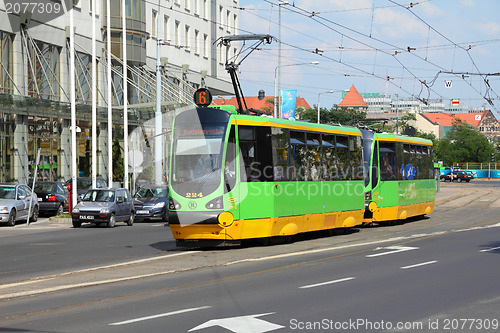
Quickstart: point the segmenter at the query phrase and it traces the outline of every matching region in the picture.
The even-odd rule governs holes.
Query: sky
[[[393,0],[289,0],[289,4],[279,5],[277,0],[240,0],[240,34],[269,34],[276,38],[271,44],[262,45],[241,62],[239,76],[245,96],[256,96],[261,88],[269,96],[273,96],[277,80],[279,45],[279,7],[281,11],[281,89],[296,89],[299,97],[303,97],[312,106],[320,103],[321,107],[328,107],[340,103],[343,91],[354,85],[360,93],[387,93],[395,98],[396,94],[401,98],[442,99],[445,104],[451,104],[451,99],[459,99],[461,105],[472,107],[487,106],[498,115],[500,110],[500,0],[417,0],[411,1]],[[254,44],[246,41],[243,49]],[[451,81],[451,87],[446,87],[446,81]],[[316,66],[310,62],[319,62]]]

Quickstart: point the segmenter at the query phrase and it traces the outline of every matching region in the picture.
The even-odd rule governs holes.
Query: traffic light
[[[493,153],[491,153],[490,160],[490,162],[495,162],[495,154]]]

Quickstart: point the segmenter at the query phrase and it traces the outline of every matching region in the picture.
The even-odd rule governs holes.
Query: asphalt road
[[[168,228],[160,223],[137,223],[132,227],[72,229],[69,225],[56,225],[42,220],[28,227],[22,224],[12,228],[0,227],[0,251],[5,254],[0,259],[0,332],[174,332],[361,331],[449,332],[458,330],[464,332],[499,331],[500,286],[498,258],[500,251],[500,182],[479,180],[470,183],[456,184],[442,183],[442,191],[438,194],[436,211],[427,218],[389,227],[372,227],[357,229],[346,235],[331,237],[301,237],[292,244],[219,250],[187,251],[176,249]]]

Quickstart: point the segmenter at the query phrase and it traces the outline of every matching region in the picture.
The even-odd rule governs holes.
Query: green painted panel
[[[391,181],[381,181],[372,193],[372,199],[376,202],[378,207],[391,207],[401,205],[407,205],[433,201],[435,200],[435,179],[425,179],[423,180]]]
[[[241,183],[240,195],[241,199],[240,212],[240,218],[246,219],[276,217],[303,215],[306,214],[317,214],[338,211],[360,210],[364,208],[364,185],[363,181],[334,181],[332,182],[283,182]]]

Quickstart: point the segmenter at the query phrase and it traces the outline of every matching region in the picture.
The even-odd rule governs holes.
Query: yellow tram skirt
[[[336,212],[320,214],[312,214],[296,216],[266,218],[262,219],[235,220],[230,226],[226,227],[216,224],[200,224],[182,225],[174,224],[170,225],[171,230],[175,239],[180,240],[216,240],[221,241],[271,237],[278,236],[289,236],[301,233],[339,228],[348,228],[363,224],[363,219],[364,209],[354,211]]]
[[[396,220],[404,220],[410,217],[425,215],[432,213],[434,209],[435,201],[422,203],[402,206],[386,207],[378,207],[373,213],[373,222],[387,221]]]

